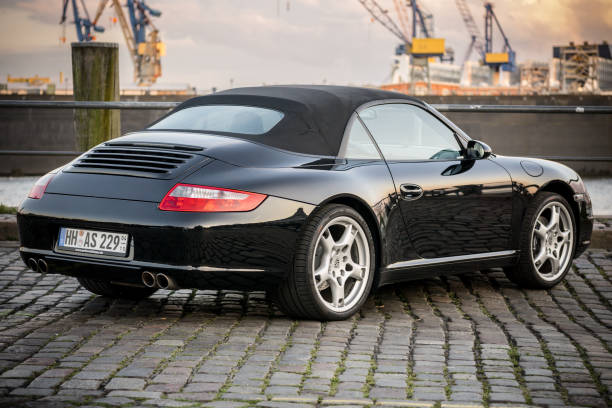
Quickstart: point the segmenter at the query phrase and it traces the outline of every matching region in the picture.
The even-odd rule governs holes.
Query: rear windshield
[[[217,132],[223,132],[252,135],[257,135],[266,133],[276,125],[283,118],[284,114],[275,110],[257,107],[232,105],[203,105],[186,108],[173,113],[150,126],[149,129],[166,130],[191,130]]]

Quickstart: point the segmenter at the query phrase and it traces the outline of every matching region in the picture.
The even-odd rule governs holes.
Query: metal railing
[[[545,113],[578,114],[612,114],[612,106],[573,106],[529,105],[479,105],[457,104],[431,104],[435,109],[441,112],[472,112],[495,113]]]
[[[69,109],[109,109],[132,110],[169,110],[174,108],[182,102],[162,102],[138,101],[49,101],[27,100],[0,100],[0,108]],[[546,105],[489,105],[467,104],[429,104],[440,112],[502,113],[513,113],[528,114],[532,113],[567,114],[612,114],[612,106],[568,106]],[[23,150],[0,150],[0,156],[76,156],[84,153],[76,151]],[[593,157],[559,156],[531,156],[553,160],[566,161],[612,162],[612,157],[604,156]]]
[[[175,107],[182,102],[118,101],[47,101],[25,100],[0,100],[0,107],[9,108],[67,109],[110,109],[133,110],[167,110]],[[574,114],[612,114],[612,106],[570,106],[548,105],[490,105],[468,104],[430,104],[437,110],[441,112],[472,112],[495,113],[551,113]]]
[[[177,106],[181,102],[160,102],[138,101],[47,101],[25,100],[0,100],[0,107],[9,108],[28,108],[51,109],[119,109],[123,110],[127,109],[134,110],[168,110]]]

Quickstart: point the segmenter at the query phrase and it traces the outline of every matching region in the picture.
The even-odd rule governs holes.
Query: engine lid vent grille
[[[91,150],[76,160],[67,171],[71,172],[94,173],[111,174],[142,177],[159,178],[173,178],[177,172],[188,167],[204,159],[202,156],[185,151],[171,150],[152,147],[130,146],[106,144]]]

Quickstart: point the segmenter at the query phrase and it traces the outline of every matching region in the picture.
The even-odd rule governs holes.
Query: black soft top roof
[[[263,107],[280,111],[285,114],[284,118],[267,133],[259,135],[248,135],[242,134],[234,136],[291,151],[308,154],[331,156],[337,156],[345,128],[351,115],[359,106],[372,101],[388,99],[405,99],[420,103],[421,102],[404,94],[377,89],[335,86],[313,86],[270,86],[238,88],[190,99],[179,105],[173,112],[193,106],[227,104]]]

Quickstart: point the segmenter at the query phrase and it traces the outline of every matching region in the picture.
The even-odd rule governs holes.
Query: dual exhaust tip
[[[142,281],[145,286],[151,288],[156,288],[172,290],[180,289],[173,278],[162,273],[154,274],[148,271],[142,272]],[[47,262],[43,259],[28,258],[27,265],[32,271],[44,274],[48,273],[49,269]]]
[[[142,272],[142,281],[145,286],[151,288],[155,288],[171,290],[175,290],[179,288],[174,279],[166,274],[160,273],[155,274],[148,271]]]
[[[48,273],[49,269],[47,262],[44,259],[40,258],[42,259],[29,258],[27,262],[28,266],[32,271],[37,272],[44,274]]]

